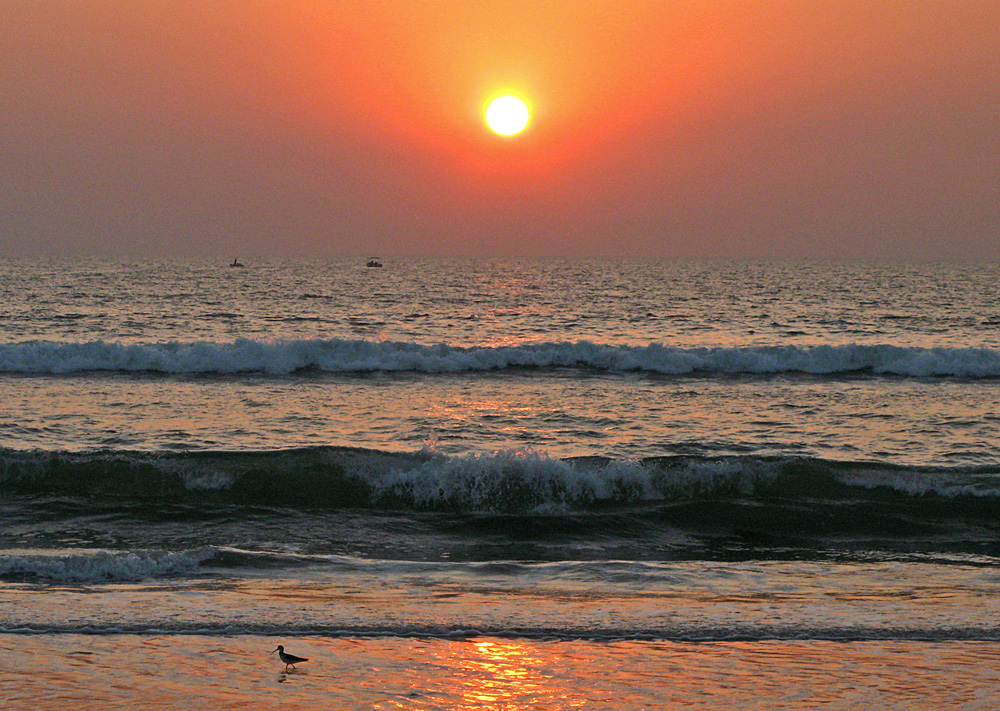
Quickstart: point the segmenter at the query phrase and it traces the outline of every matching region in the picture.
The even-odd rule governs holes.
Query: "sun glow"
[[[529,109],[523,101],[513,96],[501,96],[490,103],[486,111],[486,123],[496,133],[506,136],[512,136],[522,131],[526,126],[529,120]]]

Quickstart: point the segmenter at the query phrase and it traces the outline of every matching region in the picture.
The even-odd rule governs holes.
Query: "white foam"
[[[215,553],[209,549],[175,552],[142,550],[134,551],[80,550],[68,555],[65,551],[30,550],[0,551],[0,577],[22,576],[58,582],[83,584],[143,580],[160,577],[189,574],[196,571],[201,562],[210,558]]]
[[[100,341],[73,343],[37,341],[0,345],[0,372],[45,373],[56,374],[96,370],[130,372],[197,373],[229,374],[251,372],[280,375],[306,369],[338,373],[382,371],[441,373],[498,370],[521,367],[542,369],[574,367],[616,372],[638,371],[669,375],[696,373],[718,374],[799,372],[813,374],[834,374],[861,371],[915,377],[950,376],[978,378],[1000,377],[1000,351],[983,348],[910,348],[882,345],[767,346],[734,348],[678,348],[656,344],[633,346],[598,344],[585,341],[498,347],[461,347],[400,342],[330,339],[271,341],[240,339],[229,343],[195,342],[128,344]]]
[[[485,454],[434,458],[411,466],[403,466],[402,462],[372,479],[373,486],[381,493],[407,496],[418,506],[455,505],[467,510],[526,509],[538,513],[559,513],[582,504],[615,501],[658,501],[716,494],[720,490],[735,491],[742,495],[752,495],[758,485],[770,483],[777,474],[776,468],[764,461],[728,460],[700,461],[692,460],[664,469],[661,465],[634,460],[590,461],[555,459],[531,449],[517,449]]]
[[[572,502],[606,499],[611,496],[611,478],[604,472],[577,468],[564,461],[550,458],[534,451],[526,450],[506,450],[491,454],[481,454],[432,459],[410,468],[398,468],[384,476],[376,485],[381,492],[406,493],[419,505],[435,505],[448,501],[475,510],[491,509],[504,502],[512,500],[512,488],[519,488],[530,498],[536,498],[539,511],[561,507]],[[639,486],[652,496],[648,478],[639,477]]]
[[[959,478],[955,473],[928,471],[923,472],[910,470],[898,471],[876,471],[864,469],[839,476],[844,484],[868,489],[885,488],[913,496],[935,495],[947,498],[965,497],[988,498],[1000,498],[1000,479],[995,475],[974,476],[966,473]]]

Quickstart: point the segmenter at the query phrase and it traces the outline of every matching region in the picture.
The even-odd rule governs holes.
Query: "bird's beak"
[[[274,651],[273,649],[271,653],[274,653],[278,651],[277,648]]]

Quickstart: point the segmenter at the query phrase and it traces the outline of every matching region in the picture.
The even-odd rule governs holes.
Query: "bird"
[[[308,661],[308,659],[289,654],[284,651],[283,645],[278,645],[276,649],[271,652],[272,653],[277,652],[281,661],[286,665],[286,672],[289,666],[295,669],[295,664]]]

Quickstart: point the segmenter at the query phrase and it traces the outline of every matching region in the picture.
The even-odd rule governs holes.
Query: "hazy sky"
[[[0,0],[0,255],[206,256],[210,258],[351,255],[575,255],[1000,259],[1000,2],[993,0],[141,0]],[[504,91],[524,97],[533,109],[528,130],[513,138],[496,137],[483,123],[485,101]]]

